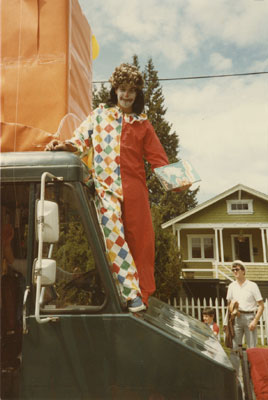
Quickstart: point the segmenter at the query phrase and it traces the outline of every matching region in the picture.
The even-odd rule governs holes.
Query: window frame
[[[253,242],[252,234],[243,234],[244,237],[249,239],[249,250],[250,260],[245,262],[250,262],[250,263],[254,262]],[[238,257],[237,253],[236,255],[235,244],[235,240],[239,238],[239,234],[232,234],[231,237],[232,256],[233,259],[237,259]]]
[[[40,309],[41,314],[51,314],[55,315],[60,314],[76,315],[89,314],[97,314],[103,310],[107,305],[109,294],[101,273],[101,269],[99,265],[100,261],[96,251],[93,246],[92,239],[88,234],[86,227],[86,223],[85,216],[82,212],[82,207],[76,207],[76,211],[80,218],[80,222],[83,226],[85,232],[85,236],[91,250],[95,263],[95,269],[98,274],[100,279],[102,283],[102,287],[105,293],[105,297],[103,303],[99,305],[80,305],[76,304],[65,307],[60,308],[45,306],[41,306]],[[60,185],[60,186],[69,188],[71,190],[77,205],[81,206],[83,199],[79,196],[78,192],[77,187],[80,183],[60,182],[48,182],[46,185],[46,189],[49,185],[51,187],[56,184]],[[86,186],[85,190],[82,184],[82,189],[81,191],[85,197],[85,204],[87,207],[89,213],[94,220],[93,224],[96,221],[93,215],[91,215],[92,210],[90,209],[89,204],[90,202],[86,195],[90,195]],[[40,192],[40,183],[36,187],[36,193],[38,198]],[[37,241],[35,240],[35,244],[37,247]]]
[[[232,215],[247,214],[253,214],[253,199],[234,200],[233,199],[231,200],[226,200],[227,206],[227,213]],[[246,204],[248,205],[248,209],[242,210],[244,209],[238,210],[239,209],[233,210],[232,209],[232,205],[235,204]]]
[[[213,261],[215,258],[215,236],[212,234],[189,234],[187,235],[188,253],[188,260],[191,261]],[[195,238],[201,239],[201,257],[199,258],[194,258],[192,254],[192,250],[193,248],[192,243],[192,239]],[[213,258],[205,258],[204,256],[205,254],[204,239],[208,239],[206,238],[212,239],[213,251]]]

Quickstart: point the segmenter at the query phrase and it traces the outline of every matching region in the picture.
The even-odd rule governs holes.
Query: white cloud
[[[265,71],[268,72],[268,57],[267,59],[258,61],[258,60],[253,63],[250,68],[251,71],[261,72]]]
[[[168,109],[167,118],[173,125],[173,129],[179,134],[181,150],[180,157],[189,159],[198,171],[202,179],[199,200],[207,200],[211,193],[220,193],[239,183],[247,185],[268,194],[268,125],[263,122],[267,121],[268,101],[267,88],[264,84],[265,80],[257,78],[254,80],[230,78],[204,84],[200,87],[178,86],[177,92],[173,87],[166,91],[166,102]]]
[[[107,45],[121,47],[124,54],[129,54],[131,48],[137,46],[140,56],[153,55],[157,57],[163,57],[171,63],[174,67],[178,67],[195,55],[204,53],[208,42],[212,45],[220,40],[243,47],[260,43],[268,38],[268,1],[242,0],[231,1],[221,0],[214,1],[208,0],[190,0],[186,2],[182,0],[168,0],[164,2],[159,0],[133,0],[129,2],[122,0],[106,0],[102,3],[97,0],[79,0],[90,22],[101,47]],[[228,69],[232,65],[229,60]],[[228,58],[224,61],[228,63]]]
[[[232,68],[232,60],[223,56],[219,53],[215,53],[217,52],[211,54],[210,59],[209,61],[214,70],[218,71],[222,71],[229,70]]]
[[[267,39],[268,35],[268,26],[267,22],[268,18],[268,6],[267,1],[257,1],[259,0],[248,1],[240,0],[240,10],[235,14],[230,14],[226,22],[224,29],[223,36],[231,42],[235,43],[239,46],[247,46],[260,43]]]
[[[221,0],[216,1],[204,0],[194,1],[196,0],[189,0],[187,10],[188,19],[193,24],[198,26],[205,38],[217,38],[242,47],[260,43],[267,39],[268,35],[268,5],[267,1],[260,1],[252,0],[248,1],[242,0],[231,1]]]

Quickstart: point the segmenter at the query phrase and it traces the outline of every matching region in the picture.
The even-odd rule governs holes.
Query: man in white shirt
[[[257,325],[264,309],[264,304],[262,296],[256,283],[246,279],[245,275],[246,271],[244,263],[239,260],[235,260],[232,264],[232,270],[236,280],[229,285],[227,293],[228,306],[233,301],[238,301],[238,310],[234,324],[234,331],[235,335],[233,339],[233,348],[230,355],[230,359],[238,374],[239,371],[240,361],[237,351],[240,344],[242,345],[243,334],[245,336],[248,349],[249,348],[257,347]]]

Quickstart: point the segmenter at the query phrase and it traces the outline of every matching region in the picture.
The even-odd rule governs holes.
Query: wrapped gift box
[[[185,160],[180,160],[180,161],[161,167],[153,169],[155,173],[165,190],[169,191],[170,190],[180,189],[187,188],[192,185],[192,184],[201,180],[198,174],[191,164],[191,163]]]

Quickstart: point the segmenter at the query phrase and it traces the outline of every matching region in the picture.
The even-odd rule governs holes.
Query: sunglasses
[[[240,271],[240,268],[234,268],[233,267],[232,272],[236,272]]]

